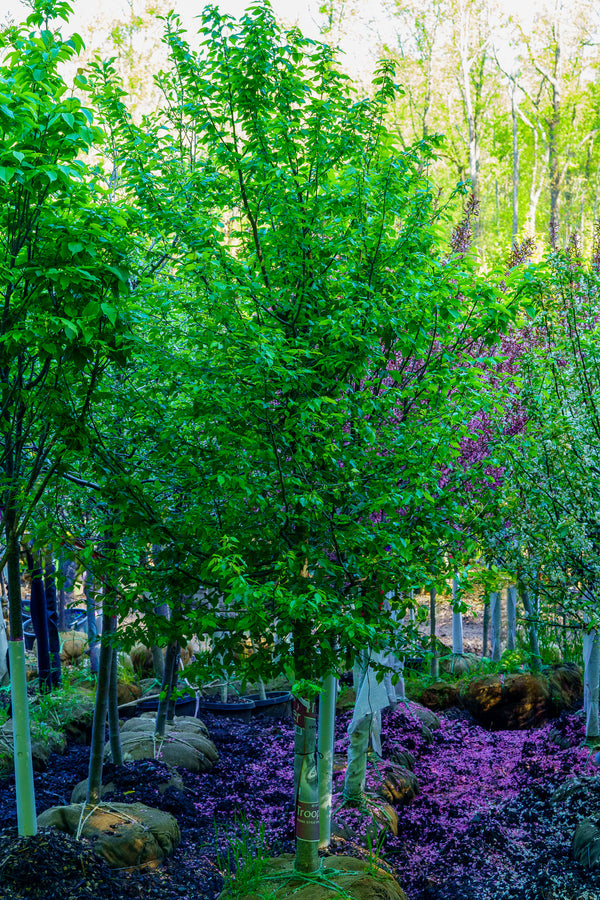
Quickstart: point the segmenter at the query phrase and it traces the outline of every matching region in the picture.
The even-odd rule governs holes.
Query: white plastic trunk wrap
[[[1,686],[8,682],[8,667],[7,663],[8,643],[4,619],[0,606],[0,686]]]
[[[381,757],[381,710],[396,702],[396,696],[391,684],[391,678],[387,676],[381,682],[377,681],[376,674],[369,662],[377,662],[389,666],[390,655],[366,652],[361,655],[356,671],[359,679],[356,701],[352,719],[348,728],[348,734],[350,738],[347,767],[344,788],[344,795],[349,798],[358,798],[364,790],[368,746],[370,738],[375,753]]]
[[[507,626],[506,643],[506,649],[510,651],[514,651],[516,647],[516,627],[517,619],[516,615],[517,599],[517,587],[514,585],[507,588],[506,607]]]
[[[599,722],[599,693],[600,671],[600,635],[597,629],[593,629],[584,636],[583,647],[584,671],[584,708],[586,719],[586,737],[598,737],[600,733]]]
[[[501,596],[500,592],[490,592],[490,599],[491,641],[491,659],[494,661],[500,661],[502,652],[501,645]]]
[[[337,694],[337,680],[334,675],[329,675],[324,678],[323,687],[319,702],[318,727],[318,771],[320,848],[329,847],[331,832],[332,782],[335,727],[335,706]]]
[[[463,630],[462,613],[458,611],[453,611],[452,624],[453,655],[463,655]],[[456,603],[458,598],[458,585],[457,578],[453,577],[452,587],[453,607]]]
[[[310,844],[319,844],[319,816],[316,732],[316,703],[303,698],[293,697],[293,710],[296,742],[295,747],[296,764],[295,768],[298,773],[296,789],[295,820],[295,829],[297,841],[303,841]]]

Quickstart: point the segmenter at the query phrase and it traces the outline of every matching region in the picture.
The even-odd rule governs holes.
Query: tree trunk
[[[174,721],[176,706],[176,697],[181,655],[181,646],[177,642],[175,656],[172,663],[170,681],[169,696],[167,708],[167,724],[172,725]]]
[[[169,643],[166,650],[163,676],[161,687],[160,697],[155,724],[155,735],[159,738],[164,738],[165,728],[168,718],[169,705],[173,686],[174,673],[176,676],[176,667],[179,656],[179,645],[177,641]]]
[[[489,596],[484,598],[483,619],[482,651],[482,657],[487,657],[487,653],[489,640],[490,620],[490,605]]]
[[[332,786],[335,727],[335,708],[337,693],[337,679],[331,674],[324,678],[322,691],[319,702],[318,735],[318,761],[319,821],[320,834],[319,843],[319,848],[326,848],[330,845],[331,830]]]
[[[430,673],[433,678],[439,678],[439,658],[436,637],[436,589],[431,587],[430,592],[430,650],[431,654]]]
[[[558,227],[559,199],[561,177],[558,140],[560,123],[561,105],[561,59],[560,24],[558,19],[556,25],[558,31],[554,51],[554,76],[551,80],[552,108],[548,132],[548,155],[550,206],[550,221],[549,226],[551,247],[555,250]]]
[[[105,743],[112,659],[112,647],[110,641],[113,617],[105,610],[103,614],[103,633],[100,651],[96,690],[96,694],[90,746],[90,756],[88,778],[87,803],[96,804],[100,802],[101,794],[104,747]]]
[[[38,669],[38,681],[40,693],[49,693],[52,689],[52,680],[49,641],[49,634],[43,576],[40,552],[34,551],[28,546],[26,550],[27,563],[31,580],[31,589],[30,614],[33,628],[36,638],[36,650]]]
[[[600,635],[597,629],[593,629],[584,635],[583,646],[584,674],[584,707],[586,722],[586,739],[600,737],[599,718],[599,693],[600,671]]]
[[[295,867],[299,872],[310,874],[319,870],[318,850],[320,837],[320,822],[316,733],[317,722],[316,703],[312,700],[296,696],[293,701],[295,731],[294,752],[295,800],[295,830],[296,840]],[[311,627],[303,622],[296,622],[293,635],[295,679],[302,679],[310,676],[306,661],[310,658],[309,648],[312,641]]]
[[[517,92],[516,77],[512,76],[509,83],[510,87],[512,126],[512,237],[513,245],[518,239],[519,220],[519,177],[520,173],[519,166],[518,125],[518,119],[516,93]]]
[[[118,655],[116,647],[112,647],[110,670],[110,679],[108,701],[108,716],[110,749],[112,762],[116,765],[123,765],[123,756],[120,735],[118,704]],[[114,618],[114,624],[111,624],[111,634],[116,630],[116,618]]]
[[[113,636],[116,630],[117,619],[115,614],[117,589],[114,580],[114,573],[110,573],[107,579],[103,605],[102,636],[99,659],[95,704],[91,739],[87,797],[87,803],[97,804],[101,801],[103,759],[112,668]],[[115,547],[115,543],[107,542],[107,559],[112,563]],[[118,730],[113,738],[118,738]]]
[[[73,561],[68,559],[62,551],[59,558],[59,572],[64,580],[59,593],[58,626],[59,631],[64,631],[67,629],[66,620],[66,612],[67,604],[73,601],[73,591],[76,575],[76,567]]]
[[[295,763],[294,768],[298,773],[295,808],[295,826],[296,842],[295,865],[296,870],[305,874],[317,873],[319,866],[318,850],[320,839],[320,819],[316,735],[316,704],[312,701],[295,696],[293,702],[295,733]]]
[[[516,626],[517,622],[516,613],[517,589],[514,585],[507,588],[506,609],[507,622],[506,647],[507,651],[514,651],[516,648]]]
[[[480,138],[479,129],[480,107],[485,74],[486,49],[484,44],[479,46],[479,58],[477,58],[477,50],[473,50],[471,43],[471,6],[464,0],[458,4],[459,35],[458,48],[460,71],[459,87],[461,93],[468,132],[469,166],[469,173],[473,198],[478,204],[481,198],[480,193]],[[476,246],[480,241],[482,234],[482,221],[477,215],[474,220],[474,239]],[[471,71],[477,62],[476,74],[473,82]],[[475,88],[475,96],[472,89]]]
[[[454,575],[452,583],[453,607],[452,629],[453,655],[458,656],[462,656],[464,651],[463,646],[463,630],[462,613],[455,609],[459,592],[457,579]]]
[[[60,652],[60,639],[57,603],[56,572],[52,550],[46,551],[44,570],[44,588],[46,600],[48,635],[49,633],[49,647],[51,659],[51,678],[53,686],[60,686],[62,679]]]
[[[530,641],[531,667],[534,672],[540,670],[541,660],[538,641],[537,628],[535,614],[529,593],[522,582],[518,582],[519,589],[526,615]]]
[[[95,577],[89,570],[86,574],[84,590],[86,604],[88,640],[89,646],[90,670],[92,674],[97,674],[99,669],[99,640],[97,628],[97,605],[96,601],[97,593],[95,586],[96,582]]]
[[[23,837],[37,834],[37,826],[27,691],[27,684],[21,601],[21,591],[19,557],[19,543],[16,533],[14,512],[9,505],[5,513],[5,523],[10,630],[9,653],[14,751],[15,783],[17,807],[18,833]]]
[[[155,645],[151,649],[152,653],[154,674],[157,681],[162,684],[164,673],[164,668],[165,662],[163,649]],[[155,613],[167,619],[169,618],[169,606],[167,603],[163,603],[155,607]]]
[[[501,592],[495,591],[490,593],[491,634],[491,659],[496,662],[500,661],[502,652],[501,647]]]

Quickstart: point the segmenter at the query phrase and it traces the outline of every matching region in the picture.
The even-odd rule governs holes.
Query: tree
[[[583,634],[586,694],[587,737],[598,738],[598,662],[600,658],[598,603],[598,576],[600,563],[597,512],[600,490],[597,450],[600,433],[598,363],[598,277],[594,267],[584,264],[574,242],[568,253],[551,253],[542,265],[530,268],[529,277],[537,288],[537,314],[531,323],[520,363],[521,387],[517,396],[525,426],[517,433],[503,438],[506,466],[499,498],[505,525],[496,542],[497,557],[517,575],[535,647],[537,624],[553,630],[567,626]]]
[[[484,338],[491,343],[510,315],[490,285],[475,280],[467,262],[440,252],[436,243],[444,210],[436,210],[423,169],[433,154],[429,141],[403,152],[382,124],[394,87],[389,66],[378,70],[373,99],[357,99],[328,47],[306,41],[297,30],[281,33],[267,4],[259,4],[237,23],[210,7],[204,10],[200,53],[191,51],[175,15],[166,20],[172,68],[157,78],[166,99],[162,111],[136,129],[116,106],[108,72],[105,115],[113,120],[126,164],[120,183],[133,192],[155,231],[150,250],[170,247],[160,286],[179,328],[173,358],[180,354],[182,369],[171,372],[184,430],[172,478],[171,540],[161,540],[161,555],[175,553],[183,572],[195,558],[197,582],[214,586],[213,594],[186,612],[194,628],[213,631],[222,665],[252,677],[294,660],[295,693],[307,719],[322,678],[338,670],[340,656],[402,642],[395,621],[380,618],[380,593],[426,580],[421,547],[452,526],[453,497],[439,477],[443,466],[458,455],[466,409],[476,402],[480,378],[465,358]],[[317,816],[302,763],[315,754],[309,727],[298,753],[299,813]],[[314,871],[318,838],[299,821],[297,868]],[[246,633],[265,647],[277,641],[278,661],[263,652],[241,661],[235,656]]]
[[[25,24],[6,29],[0,37],[3,55],[0,73],[0,291],[2,302],[0,325],[0,502],[9,588],[11,686],[12,692],[19,828],[25,834],[35,833],[36,828],[26,700],[18,543],[46,489],[65,461],[80,448],[80,435],[108,360],[122,357],[124,340],[120,335],[119,298],[127,289],[120,211],[105,205],[91,178],[83,158],[102,135],[92,124],[92,115],[68,89],[60,70],[83,46],[77,34],[65,40],[49,24],[55,18],[66,20],[71,10],[66,3],[39,0]],[[74,86],[82,87],[85,81],[77,75]]]

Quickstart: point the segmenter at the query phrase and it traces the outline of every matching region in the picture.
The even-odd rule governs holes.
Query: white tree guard
[[[501,592],[490,592],[490,609],[491,631],[491,659],[494,661],[500,661],[502,652],[501,645]]]
[[[370,663],[377,663],[388,666],[394,658],[387,654],[375,653],[368,650],[363,652],[355,663],[354,673],[358,679],[358,686],[354,711],[348,730],[349,739],[348,760],[344,786],[344,796],[350,799],[358,799],[364,790],[369,739],[377,756],[382,755],[381,740],[381,710],[397,702],[396,696],[391,684],[391,677],[386,676],[381,683],[377,681],[376,673]]]
[[[4,618],[0,606],[0,687],[8,682],[9,679],[8,672],[7,656],[8,652],[8,642]]]
[[[586,720],[586,737],[596,737],[600,736],[599,705],[600,663],[600,635],[597,629],[592,629],[584,635],[583,644],[584,676],[584,708]]]
[[[506,649],[513,652],[516,648],[516,634],[517,618],[516,614],[517,602],[517,587],[515,585],[507,587],[506,606],[507,625],[506,644]]]
[[[367,755],[370,737],[376,732],[380,735],[381,721],[380,713],[375,713],[365,716],[356,726],[350,735],[350,741],[348,751],[348,760],[344,785],[344,797],[350,800],[360,800],[365,790]]]
[[[463,628],[462,613],[453,609],[452,626],[452,632],[453,654],[462,656],[464,651],[463,644]],[[453,608],[456,603],[458,596],[458,583],[455,575],[452,582],[452,588]]]
[[[329,846],[331,837],[332,780],[335,731],[335,706],[337,694],[337,680],[334,675],[330,674],[323,679],[323,688],[319,702],[318,729],[318,782],[319,804],[319,823],[320,829],[319,848],[323,849]]]

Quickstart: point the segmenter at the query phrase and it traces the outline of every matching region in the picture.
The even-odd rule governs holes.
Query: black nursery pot
[[[23,621],[23,634],[25,649],[28,651],[34,650],[33,649],[36,638],[35,632],[34,632],[32,620],[30,618]]]
[[[175,715],[180,716],[195,716],[196,708],[196,698],[191,695],[186,695],[176,700],[175,707]],[[159,701],[159,697],[151,697],[145,699],[143,698],[138,701],[136,709],[138,713],[150,712],[154,712],[158,710]]]
[[[74,630],[87,632],[87,615],[86,610],[78,609],[65,609],[65,621],[67,630],[73,629]]]
[[[235,702],[226,703],[214,700],[200,699],[198,705],[198,715],[206,713],[225,718],[231,718],[243,722],[249,722],[255,710],[255,702],[249,698],[236,698]]]
[[[266,692],[266,699],[260,699],[260,694],[253,694],[247,695],[249,699],[253,701],[254,705],[253,715],[262,715],[268,718],[281,718],[291,716],[291,693],[288,691],[274,691],[272,692]]]
[[[413,671],[420,672],[425,671],[425,657],[416,657],[412,658],[405,659],[405,668]]]
[[[65,613],[67,629],[83,630],[87,632],[86,617],[86,611],[79,609],[67,609]],[[23,623],[23,628],[25,649],[29,651],[33,650],[34,645],[36,638],[31,618],[27,618]]]

